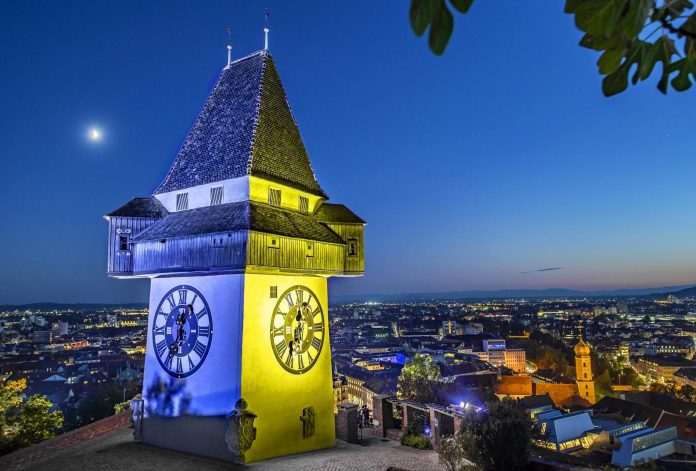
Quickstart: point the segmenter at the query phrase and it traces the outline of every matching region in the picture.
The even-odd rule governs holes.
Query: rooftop
[[[159,194],[249,175],[275,180],[322,197],[326,197],[316,178],[273,60],[270,54],[264,50],[234,61],[221,72],[218,80],[164,179],[154,193]]]

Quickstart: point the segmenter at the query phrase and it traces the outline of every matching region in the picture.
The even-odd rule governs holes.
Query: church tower
[[[344,205],[331,203],[317,179],[270,53],[265,49],[234,61],[229,60],[162,182],[149,197],[135,198],[105,217],[109,224],[108,275],[117,278],[147,278],[151,280],[142,410],[136,421],[136,437],[148,444],[231,461],[247,462],[334,446],[333,384],[329,337],[327,278],[333,276],[361,276],[364,269],[363,229],[365,222]]]
[[[578,395],[592,404],[596,403],[595,389],[595,385],[592,372],[590,352],[590,348],[587,343],[585,343],[581,336],[578,342],[574,348],[576,372],[576,380],[578,388]]]

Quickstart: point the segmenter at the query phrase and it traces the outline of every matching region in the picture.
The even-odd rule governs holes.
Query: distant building
[[[68,336],[69,326],[68,322],[56,322],[52,324],[51,331],[53,337],[57,337]]]
[[[669,356],[643,356],[638,359],[635,364],[636,370],[658,382],[662,382],[673,381],[675,372],[681,369],[691,369],[696,368],[696,362],[684,358]]]
[[[35,343],[50,343],[52,339],[51,336],[51,331],[45,330],[35,330],[33,335],[33,339]]]

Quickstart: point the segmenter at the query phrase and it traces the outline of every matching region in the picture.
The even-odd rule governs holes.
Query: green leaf
[[[575,22],[577,27],[583,31],[595,35],[601,35],[610,36],[616,29],[625,0],[584,0],[575,7]]]
[[[467,13],[473,3],[474,0],[450,0],[450,2],[455,9],[461,13]]]
[[[629,37],[634,38],[642,31],[654,5],[654,0],[634,0],[628,3],[629,7],[624,17],[625,32]]]
[[[623,58],[626,52],[625,48],[608,49],[602,54],[598,61],[599,71],[602,74],[610,74],[614,72],[620,66],[622,58]]]
[[[628,71],[629,67],[623,65],[615,71],[604,78],[602,82],[602,89],[605,96],[613,96],[625,90],[628,85]]]
[[[438,1],[439,0],[412,0],[409,15],[412,28],[417,36],[422,36],[425,31],[432,20]]]
[[[688,57],[686,57],[674,63],[673,64],[674,69],[679,71],[679,73],[671,82],[673,88],[680,92],[684,91],[690,88],[692,84],[689,78],[690,74],[696,81],[696,61]]]
[[[616,48],[623,44],[622,38],[617,35],[609,37],[585,34],[579,43],[582,46],[591,49],[599,51]]]
[[[566,0],[564,10],[564,12],[569,14],[574,13],[577,7],[583,0]]]
[[[436,7],[431,26],[429,36],[429,45],[431,50],[437,55],[442,55],[452,34],[453,28],[453,17],[443,0],[439,0]]]

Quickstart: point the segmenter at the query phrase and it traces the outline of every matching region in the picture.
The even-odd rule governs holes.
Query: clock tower
[[[229,60],[162,182],[149,197],[135,198],[106,216],[109,226],[108,275],[117,278],[147,278],[151,280],[143,395],[136,417],[136,436],[147,444],[233,461],[247,462],[334,446],[332,371],[329,338],[327,279],[331,276],[360,276],[364,271],[363,221],[344,205],[327,203],[328,196],[318,182],[270,53],[265,49],[234,61]]]

